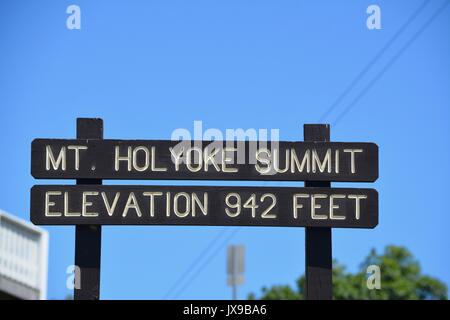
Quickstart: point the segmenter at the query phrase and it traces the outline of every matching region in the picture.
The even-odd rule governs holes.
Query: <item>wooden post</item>
[[[332,300],[332,232],[331,228],[319,227],[307,227],[305,231],[305,257],[306,289],[306,300]],[[330,141],[330,126],[327,124],[304,124],[304,141],[311,141],[326,142]],[[306,181],[304,187],[331,187],[331,182]]]
[[[75,286],[74,293],[74,300],[98,300],[100,293],[100,272],[101,250],[101,225],[76,225],[75,246],[75,264],[77,267],[75,272],[80,272],[78,279],[80,280],[80,289]],[[77,139],[103,139],[103,120],[94,118],[77,118]],[[77,179],[76,184],[102,185],[102,179]]]

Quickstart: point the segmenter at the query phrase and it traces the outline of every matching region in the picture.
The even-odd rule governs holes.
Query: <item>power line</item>
[[[356,104],[370,89],[381,77],[397,60],[422,33],[444,10],[450,3],[450,1],[446,0],[444,2],[410,39],[406,43],[399,51],[382,69],[366,86],[354,100],[340,113],[334,122],[332,126],[336,126],[342,119]]]
[[[347,87],[337,98],[333,103],[322,115],[319,120],[319,123],[322,123],[327,117],[340,103],[347,95],[353,88],[363,77],[370,69],[391,46],[409,25],[419,14],[428,4],[431,0],[425,0],[414,12],[407,20],[390,39],[385,45],[370,61],[352,81]]]
[[[209,244],[191,264],[181,275],[174,283],[171,287],[166,293],[163,298],[163,300],[168,299],[168,298],[173,292],[176,288],[178,286],[182,283],[185,278],[190,272],[194,270],[194,269],[201,260],[222,236],[228,231],[226,228],[221,228],[223,229],[219,231],[214,238]]]
[[[228,243],[242,228],[243,227],[238,227],[233,230],[229,235],[221,244],[208,258],[199,268],[197,272],[192,275],[185,283],[181,289],[176,293],[175,294],[174,299],[178,298],[186,289],[197,277],[200,273],[217,255]]]

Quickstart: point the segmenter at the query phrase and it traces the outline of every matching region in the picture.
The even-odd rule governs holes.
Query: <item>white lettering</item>
[[[50,165],[52,166],[53,170],[58,170],[60,166],[63,171],[67,170],[66,169],[66,147],[62,146],[60,151],[56,160],[53,153],[50,145],[46,145],[46,170],[49,171],[50,169]]]
[[[99,216],[98,212],[89,212],[87,211],[87,207],[92,206],[92,202],[87,201],[87,197],[90,196],[98,196],[99,193],[94,191],[84,191],[82,197],[82,216],[87,217],[97,217]]]
[[[356,173],[355,155],[355,153],[360,153],[364,151],[361,149],[344,149],[343,152],[346,153],[350,153],[351,155],[351,172],[352,174]]]
[[[62,194],[60,191],[47,191],[45,194],[45,216],[50,217],[59,217],[63,214],[60,212],[50,212],[50,207],[54,206],[55,204],[55,202],[50,201],[50,196],[58,196]]]
[[[142,217],[142,214],[139,206],[136,199],[134,192],[131,192],[128,197],[127,202],[123,211],[122,216],[125,217],[127,216],[129,209],[133,209],[135,210],[138,217]]]

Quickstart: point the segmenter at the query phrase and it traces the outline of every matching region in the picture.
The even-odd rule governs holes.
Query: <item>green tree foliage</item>
[[[438,279],[422,274],[420,266],[411,253],[406,248],[397,246],[387,246],[382,254],[379,254],[373,249],[360,266],[359,271],[354,274],[347,272],[344,266],[334,261],[333,266],[333,299],[417,299],[421,300],[430,299],[447,299],[447,286]],[[297,281],[297,287],[294,289],[286,285],[279,285],[268,288],[264,287],[259,299],[266,300],[287,300],[304,299],[305,295],[305,277],[301,276]],[[380,267],[380,289],[369,289],[367,283],[373,281],[371,273],[367,273],[367,266],[374,265]],[[253,299],[257,298],[255,294],[250,294],[248,298]]]

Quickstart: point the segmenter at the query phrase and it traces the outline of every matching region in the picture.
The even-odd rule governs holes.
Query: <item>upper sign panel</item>
[[[372,182],[378,178],[378,146],[372,143],[314,142],[208,141],[135,140],[35,139],[32,144],[31,172],[34,178],[51,179],[109,179],[142,180],[152,179],[165,180],[250,180]]]

